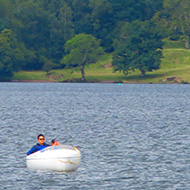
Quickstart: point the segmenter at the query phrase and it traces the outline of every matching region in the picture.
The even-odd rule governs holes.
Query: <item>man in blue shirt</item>
[[[40,136],[39,134],[37,138],[38,142],[38,143],[30,149],[27,153],[27,155],[29,155],[33,153],[43,149],[47,147],[47,146],[51,146],[45,143],[45,139],[44,135],[40,134]]]

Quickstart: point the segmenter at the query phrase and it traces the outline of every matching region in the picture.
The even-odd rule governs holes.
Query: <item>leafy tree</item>
[[[148,72],[158,69],[159,69],[160,64],[162,55],[162,52],[158,49],[161,49],[163,45],[162,38],[155,26],[152,22],[148,21],[143,22],[139,21],[134,21],[130,23],[126,23],[123,27],[120,35],[118,40],[115,41],[115,50],[113,60],[114,71],[123,71],[124,74],[128,74],[130,71],[134,71],[135,69],[139,69],[141,73],[144,76],[148,70]]]
[[[160,11],[156,12],[154,16],[151,20],[152,21],[156,24],[157,28],[159,28],[160,32],[161,33],[163,38],[167,38],[169,36],[176,36],[176,33],[171,26],[167,21],[167,18],[168,20],[170,16],[169,13],[165,10]]]
[[[47,71],[47,75],[52,69],[56,69],[58,67],[57,64],[53,63],[51,60],[47,60],[43,66],[43,69],[46,73]]]
[[[145,4],[145,10],[146,16],[146,20],[150,20],[154,15],[155,13],[163,9],[163,0],[144,0]]]
[[[163,7],[163,0],[107,0],[112,4],[113,10],[113,15],[114,22],[116,22],[117,23],[122,21],[129,22],[136,20],[140,20],[143,21],[151,19],[156,11],[161,10]]]
[[[47,60],[57,64],[59,63],[65,53],[64,44],[76,35],[81,33],[90,34],[100,40],[100,45],[108,52],[113,52],[113,41],[120,31],[125,22],[131,22],[135,20],[139,20],[143,21],[152,18],[156,11],[160,10],[162,7],[163,0],[83,0],[39,0],[41,1],[33,0],[0,0],[0,32],[7,28],[12,30],[17,41],[15,50],[14,48],[15,55],[14,59],[13,70],[23,69],[26,70],[36,70],[43,69],[43,65],[47,64]],[[170,22],[174,16],[170,16]],[[174,0],[175,4],[179,0]],[[169,11],[171,7],[167,7]],[[180,27],[176,24],[177,28]],[[169,2],[170,0],[164,0]],[[185,0],[181,1],[185,3]],[[168,11],[168,14],[172,14]]]
[[[40,7],[37,2],[34,2],[33,0],[30,0],[20,3],[19,8],[15,10],[15,16],[17,20],[19,20],[20,21],[16,23],[15,27],[17,27],[17,31],[19,39],[21,39],[25,44],[27,48],[31,48],[31,47],[36,50],[40,47],[44,47],[47,43],[49,38],[49,21],[48,17],[47,12]]]
[[[69,1],[71,0],[65,0],[68,4],[72,11],[72,18],[74,25],[75,34],[85,33],[92,34],[92,28],[90,22],[90,13],[91,11],[89,5],[89,0],[75,0]]]
[[[12,8],[10,0],[0,0],[0,31],[5,28],[9,26],[10,24],[10,18],[12,15]]]
[[[73,27],[74,25],[72,19],[72,11],[70,7],[69,8],[66,4],[64,5],[55,12],[57,13],[53,13],[50,17],[50,41],[51,45],[48,49],[51,56],[55,62],[59,62],[62,57],[64,50],[64,45],[67,40],[71,39],[74,35],[74,31]]]
[[[12,31],[13,30],[5,29],[0,33],[0,79],[2,80],[5,78],[14,76],[13,75],[13,71],[17,71],[19,67],[19,62],[22,62],[24,58],[24,56],[19,47]]]
[[[145,0],[110,0],[108,1],[112,4],[113,10],[113,17],[116,22],[121,21],[130,22],[134,20],[145,20],[146,18],[146,5],[144,1]]]
[[[75,37],[70,40],[67,41],[65,45],[66,56],[63,58],[62,63],[63,64],[67,65],[69,67],[75,66],[79,66],[81,70],[82,80],[85,80],[85,76],[84,69],[85,65],[88,64],[93,63],[99,59],[100,55],[102,55],[104,51],[100,44],[99,40],[97,40],[94,36],[86,34],[77,34],[79,35],[75,35]]]
[[[35,60],[33,61],[33,67],[31,67],[32,65],[28,66],[28,68],[38,70],[38,69],[42,69],[42,67],[44,63],[40,61],[40,57],[43,56],[48,56],[48,52],[46,47],[49,47],[49,18],[46,10],[43,10],[36,1],[32,0],[24,1],[19,0],[19,4],[17,4],[18,8],[14,10],[15,19],[13,25],[14,30],[17,34],[17,36],[18,40],[23,42],[27,49],[29,49],[35,56]]]
[[[186,0],[164,0],[164,6],[168,11],[168,12],[170,15],[169,19],[167,21],[172,25],[174,30],[178,29],[181,31],[185,38],[185,48],[189,49],[190,47],[189,45],[190,41],[189,37],[190,35],[190,1]]]
[[[114,29],[114,24],[112,7],[111,3],[108,2],[108,0],[99,0],[93,1],[95,0],[90,0],[89,2],[89,6],[91,10],[89,23],[90,21],[92,28],[91,34],[96,37],[96,38],[101,39],[101,46],[103,46],[106,51],[111,51],[113,42],[111,38],[112,36],[112,32]]]

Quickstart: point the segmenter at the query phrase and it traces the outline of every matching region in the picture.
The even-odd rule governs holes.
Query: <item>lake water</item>
[[[156,190],[160,189],[167,190],[185,190],[190,189],[190,85],[183,85],[123,84],[82,84],[50,83],[0,83],[0,132],[1,136],[0,141],[0,189],[21,190],[89,190],[137,190],[141,189],[150,190]],[[78,170],[74,172],[63,173],[57,172],[32,172],[27,169],[26,164],[26,153],[32,146],[36,144],[36,136],[41,133],[45,134],[47,144],[55,137],[62,144],[77,146],[81,152],[81,164]]]

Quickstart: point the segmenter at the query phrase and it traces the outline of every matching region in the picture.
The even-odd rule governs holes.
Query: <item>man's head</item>
[[[51,141],[51,145],[53,146],[60,145],[59,142],[54,139]]]
[[[45,139],[44,135],[40,134],[40,136],[39,134],[37,138],[39,139],[37,139],[40,145],[43,145],[45,141]]]

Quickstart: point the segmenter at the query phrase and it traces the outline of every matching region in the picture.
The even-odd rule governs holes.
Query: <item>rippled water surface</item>
[[[108,189],[112,190],[163,189],[171,190],[178,189],[190,189],[190,85],[162,85],[124,84],[120,85],[116,84],[97,84],[31,83],[0,83],[0,132],[1,136],[0,141],[0,189],[21,190],[25,189],[30,190],[48,190],[77,189],[84,190],[88,189],[93,190]],[[36,143],[36,137],[39,133],[43,133],[46,137],[46,142],[49,143],[53,138],[57,138],[61,144],[76,145],[82,153],[81,164],[78,170],[74,172],[65,173],[53,172],[32,172],[27,169],[25,160],[27,151]]]

